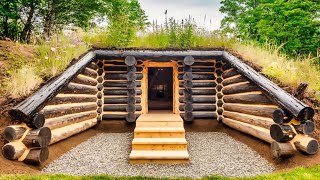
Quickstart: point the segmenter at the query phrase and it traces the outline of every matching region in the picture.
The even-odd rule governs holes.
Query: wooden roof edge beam
[[[314,117],[314,110],[310,107],[304,103],[288,93],[265,77],[257,72],[238,58],[232,55],[231,53],[224,51],[223,56],[226,62],[230,63],[238,72],[249,79],[258,86],[276,103],[291,114],[296,118],[301,121],[310,120]]]

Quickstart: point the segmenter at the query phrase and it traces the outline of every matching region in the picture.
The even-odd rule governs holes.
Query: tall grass
[[[68,36],[63,34],[53,36],[52,40],[49,42],[43,42],[39,45],[34,45],[35,51],[35,55],[33,61],[24,62],[18,66],[16,65],[15,60],[11,63],[11,67],[7,68],[10,70],[8,77],[6,77],[3,88],[5,92],[5,94],[10,96],[13,98],[17,98],[25,96],[31,93],[35,89],[39,87],[41,83],[61,73],[69,64],[72,59],[76,58],[89,49],[87,47],[77,35],[76,33],[73,33]]]
[[[153,23],[151,32],[143,34],[137,37],[129,46],[133,47],[148,48],[175,48],[179,49],[202,48],[225,48],[230,46],[234,42],[234,39],[227,38],[216,31],[208,31],[202,28],[198,27],[194,21],[190,18],[182,21],[178,21],[171,18],[166,24],[162,25],[158,25]]]

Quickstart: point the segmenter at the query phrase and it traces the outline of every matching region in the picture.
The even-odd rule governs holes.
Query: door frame
[[[166,62],[160,62],[144,61],[143,63],[143,67],[142,74],[143,72],[143,77],[141,85],[142,90],[141,99],[142,110],[141,113],[143,114],[147,114],[149,110],[148,109],[148,85],[149,87],[148,80],[148,68],[150,67],[159,68],[163,67],[163,68],[167,67],[172,68],[173,80],[173,100],[172,98],[173,104],[173,113],[175,114],[179,114],[179,89],[178,70],[178,64],[176,61]]]

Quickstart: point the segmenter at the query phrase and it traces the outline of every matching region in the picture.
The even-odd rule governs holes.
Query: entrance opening
[[[164,110],[172,112],[173,110],[173,69],[169,67],[160,67],[149,67],[148,70],[148,109],[152,111],[153,110]]]

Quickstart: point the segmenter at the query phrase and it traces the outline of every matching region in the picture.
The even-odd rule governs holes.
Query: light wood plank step
[[[185,129],[182,127],[136,127],[134,131],[135,132],[185,132]]]
[[[136,123],[136,127],[182,127],[184,126],[183,121],[137,121]]]
[[[187,142],[185,138],[134,138],[132,142],[132,144],[187,144]]]
[[[164,160],[164,159],[168,160],[172,159],[177,160],[188,160],[189,158],[189,156],[188,151],[184,150],[185,151],[147,151],[137,150],[133,150],[130,155],[130,159],[139,159],[154,160],[158,159],[157,160],[161,159]]]
[[[183,120],[179,115],[175,114],[143,114],[143,116],[141,116],[137,119],[137,123],[139,121],[161,121],[159,122],[164,121],[179,121],[183,122]]]

